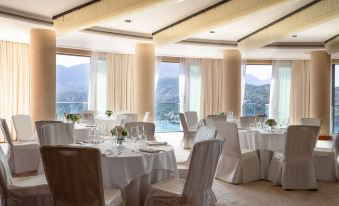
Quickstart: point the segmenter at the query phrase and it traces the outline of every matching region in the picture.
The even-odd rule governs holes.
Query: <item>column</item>
[[[239,51],[235,49],[231,49],[229,50],[225,50],[223,54],[224,59],[223,60],[224,72],[223,77],[223,89],[224,97],[223,108],[224,112],[233,112],[235,117],[239,118],[241,114],[241,55]]]
[[[329,54],[325,51],[312,51],[311,54],[311,61],[310,84],[310,117],[316,117],[322,119],[322,124],[320,132],[320,136],[329,136],[331,132],[330,131],[330,115],[331,101],[330,103],[331,97],[331,59]]]
[[[155,103],[154,94],[154,87],[155,65],[155,49],[153,44],[140,43],[136,45],[135,52],[135,82],[134,86],[135,100],[135,112],[138,113],[139,121],[143,119],[145,112],[151,112],[150,121],[154,121],[154,101]]]
[[[30,106],[31,116],[33,121],[42,120],[54,120],[56,112],[56,37],[55,32],[51,30],[41,29],[31,29],[30,34],[30,41],[31,39],[30,48],[31,72],[31,87]]]

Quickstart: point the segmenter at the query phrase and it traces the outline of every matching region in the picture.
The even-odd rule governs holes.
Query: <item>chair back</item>
[[[54,124],[48,124],[43,126],[42,129],[42,138],[43,140],[41,145],[62,145],[73,144],[75,143],[74,134],[74,129],[73,124],[67,123],[58,123]]]
[[[215,175],[218,162],[222,151],[223,139],[212,139],[199,142],[193,146],[193,150],[188,173],[185,183],[183,194],[183,198],[186,202],[184,203],[192,203],[190,205],[195,205],[194,203],[200,202],[201,198],[205,198],[210,196],[212,189],[212,185]]]
[[[285,162],[298,160],[311,161],[315,144],[317,138],[319,133],[320,127],[316,126],[302,125],[292,125],[288,127],[287,132],[286,138],[285,149],[284,154],[285,158]]]
[[[227,121],[227,117],[224,115],[208,115],[206,119],[206,126],[209,127],[215,127],[215,122],[218,121],[222,121],[226,122]]]
[[[62,123],[62,121],[45,120],[44,120],[40,121],[36,121],[35,124],[38,138],[40,146],[41,145],[45,145],[43,141],[44,141],[43,137],[42,136],[42,128],[44,125],[58,123]]]
[[[145,112],[143,119],[143,122],[148,122],[149,121],[150,113],[151,112]]]
[[[193,141],[193,145],[199,142],[210,139],[216,138],[217,134],[217,132],[215,128],[211,128],[204,126],[200,126],[200,128],[199,126],[195,135],[195,137]]]
[[[189,130],[193,130],[193,131],[197,130],[198,126],[198,115],[196,111],[187,111],[189,112],[185,112],[185,116],[187,121],[187,123]]]
[[[218,137],[223,138],[225,139],[225,143],[223,147],[223,155],[239,158],[241,157],[241,151],[239,139],[238,131],[236,123],[227,122],[223,121],[217,121],[216,123],[215,121],[217,131],[218,133]]]
[[[255,122],[256,116],[241,116],[240,119],[240,127],[243,128],[250,128],[250,124],[252,123],[255,124]]]
[[[83,120],[87,121],[87,123],[92,124],[96,123],[95,122],[95,115],[93,113],[89,113],[85,112],[83,114],[82,112],[82,116],[81,114]]]
[[[122,125],[123,124],[123,120],[127,118],[127,115],[123,114],[118,114],[116,117],[116,125]]]
[[[301,118],[301,125],[308,125],[321,127],[322,122],[320,118]]]
[[[14,126],[16,133],[17,138],[19,141],[23,141],[32,140],[34,133],[33,135],[32,123],[31,119],[29,115],[19,114],[21,115],[13,115],[12,118]]]
[[[3,151],[1,147],[0,148],[0,196],[6,198],[7,198],[8,194],[8,185],[14,184],[13,183],[13,179],[7,160],[7,158]]]
[[[13,144],[12,137],[9,130],[7,123],[5,119],[0,118],[0,125],[2,133],[4,137],[8,143],[10,147],[10,149],[13,149]]]
[[[188,133],[189,131],[189,130],[185,116],[183,113],[179,113],[179,116],[180,120],[184,133]]]
[[[149,141],[155,141],[155,136],[154,138],[155,130],[155,125],[154,123],[144,122],[127,122],[125,125],[125,126],[130,134],[131,134],[131,129],[132,127],[136,127],[143,126],[144,128],[145,134],[148,142]]]
[[[333,148],[335,152],[335,160],[338,160],[339,156],[339,134],[337,134],[333,141]],[[339,162],[337,161],[335,161],[335,170],[337,179],[339,182]]]
[[[53,197],[54,205],[57,206],[63,206],[67,205],[78,206],[88,205],[95,206],[101,206],[105,205],[102,178],[100,151],[95,148],[60,146],[43,146],[40,148],[46,176]]]
[[[137,122],[138,120],[138,114],[130,113],[125,114],[126,116],[127,117],[122,120],[122,125],[124,125],[129,122]]]

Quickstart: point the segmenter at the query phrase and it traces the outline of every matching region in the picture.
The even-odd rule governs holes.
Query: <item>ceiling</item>
[[[95,30],[102,30],[106,32],[82,31],[57,37],[57,45],[62,47],[103,51],[129,53],[134,53],[134,48],[136,43],[147,42],[152,43],[152,33],[183,19],[221,1],[219,0],[185,0],[183,1],[173,0],[166,3],[161,4],[119,17],[96,25]],[[213,29],[214,33],[207,31],[191,35],[187,41],[167,45],[156,49],[157,55],[183,56],[217,58],[222,58],[222,52],[224,49],[235,48],[238,40],[271,23],[312,2],[312,0],[295,0],[288,4],[281,4],[250,15],[245,15],[237,20],[227,24],[219,26]],[[29,32],[31,28],[44,28],[53,29],[52,22],[53,15],[54,16],[89,2],[91,0],[29,0],[5,0],[0,2],[0,39],[20,42],[29,43]],[[313,50],[323,49],[322,43],[339,33],[339,16],[329,20],[296,33],[297,37],[287,37],[272,44],[277,45],[283,44],[283,47],[275,46],[266,47],[252,51],[242,53],[243,58],[252,59],[310,59],[309,53]],[[339,54],[333,54],[334,59],[339,57]],[[131,20],[131,23],[125,23],[127,19]],[[31,17],[26,20],[25,17]]]

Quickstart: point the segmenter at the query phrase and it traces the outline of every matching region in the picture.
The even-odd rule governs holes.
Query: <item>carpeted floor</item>
[[[277,186],[273,186],[271,182],[262,180],[243,185],[234,185],[218,180],[214,180],[213,188],[218,200],[217,206],[272,206],[270,205],[278,206],[339,206],[339,182],[335,183],[327,182],[318,182],[318,191],[296,190],[286,191]],[[186,159],[190,151],[181,149],[180,144],[182,133],[157,133],[157,139],[163,141],[167,141],[174,146],[177,161],[182,161]]]

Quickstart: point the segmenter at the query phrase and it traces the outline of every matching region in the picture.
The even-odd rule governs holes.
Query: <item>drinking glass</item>
[[[137,126],[135,127],[131,127],[131,129],[130,136],[133,141],[134,145],[133,148],[136,149],[135,146],[136,148],[136,143],[138,139],[139,131]]]

